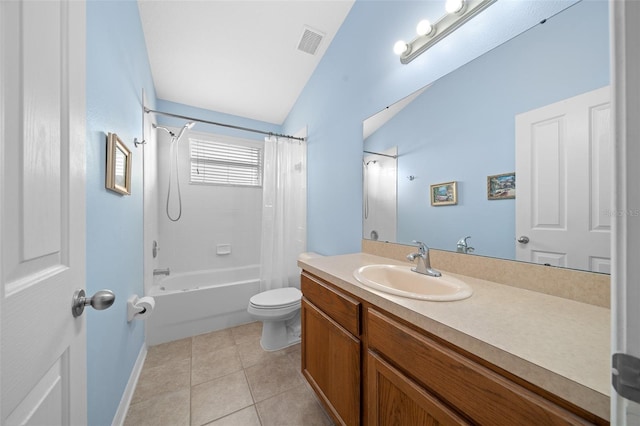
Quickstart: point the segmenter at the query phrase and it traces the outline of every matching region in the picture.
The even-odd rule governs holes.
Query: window
[[[191,183],[248,186],[260,187],[262,183],[262,147],[245,144],[195,139],[190,139]]]

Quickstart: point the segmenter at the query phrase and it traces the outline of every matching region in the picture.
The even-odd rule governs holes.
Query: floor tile
[[[250,323],[231,328],[232,337],[233,337],[235,344],[239,344],[248,342],[259,341],[261,337],[262,331],[262,322],[257,321]]]
[[[192,339],[192,355],[204,354],[226,348],[231,347],[235,345],[231,332],[231,329],[225,329],[195,336]]]
[[[192,338],[187,338],[154,346],[149,347],[145,361],[144,366],[149,368],[158,366],[168,361],[175,361],[190,358],[191,354]]]
[[[127,415],[125,419],[124,426],[188,426],[190,421],[190,389],[186,388],[178,391],[166,393],[151,397],[139,403],[130,405]]]
[[[292,362],[292,363],[296,364],[299,368],[301,364],[301,344],[297,344],[290,347],[285,350],[286,353],[289,357]]]
[[[261,426],[261,424],[256,411],[255,406],[251,406],[230,415],[208,424],[207,426]]]
[[[277,395],[256,404],[256,408],[263,426],[328,426],[333,424],[327,416],[317,401],[304,384],[285,392]]]
[[[302,361],[301,348],[301,344],[297,344],[287,349],[286,353],[292,365],[293,365],[302,381],[306,383],[306,380],[302,372]]]
[[[132,403],[140,402],[165,392],[171,392],[182,389],[188,389],[190,386],[190,370],[191,358],[173,361],[168,361],[159,366],[153,367],[144,366],[141,373],[132,399]]]
[[[301,372],[301,345],[297,344],[278,351],[264,351],[260,345],[262,322],[255,322],[150,347],[124,424],[128,426],[162,425],[173,426],[193,425],[200,426],[262,426],[266,425],[283,426],[332,425],[330,421]]]
[[[235,372],[242,370],[242,364],[236,346],[233,346],[223,349],[206,353],[199,352],[195,354],[192,359],[191,376],[191,385],[193,386]]]
[[[253,400],[243,370],[217,379],[191,387],[191,425],[199,426],[228,415],[253,404]]]
[[[255,341],[250,341],[237,345],[242,364],[245,369],[252,366],[286,354],[285,350],[269,351],[264,351],[260,344],[259,339]]]
[[[245,369],[246,375],[254,400],[258,402],[303,384],[303,382],[295,366],[286,354],[284,354],[272,359]]]

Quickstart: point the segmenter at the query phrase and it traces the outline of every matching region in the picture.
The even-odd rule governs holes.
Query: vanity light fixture
[[[393,49],[395,54],[400,56],[401,55],[402,55],[409,50],[409,45],[405,42],[401,40],[397,42],[396,42]]]
[[[420,21],[417,26],[416,31],[419,36],[423,36],[430,35],[434,32],[435,29],[433,25],[429,21],[425,19],[425,20]]]
[[[452,14],[462,14],[466,5],[464,0],[447,0],[445,4],[445,9],[447,13]]]
[[[416,29],[418,35],[414,40],[409,43],[402,41],[395,42],[394,51],[400,58],[401,64],[407,64],[429,48],[452,32],[492,4],[498,0],[447,0],[445,5],[446,13],[438,21],[433,24],[426,20],[420,21]]]

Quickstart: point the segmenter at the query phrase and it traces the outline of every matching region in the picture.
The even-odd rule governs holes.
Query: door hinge
[[[640,359],[630,355],[622,353],[617,353],[612,356],[612,385],[620,396],[635,402],[640,403]]]

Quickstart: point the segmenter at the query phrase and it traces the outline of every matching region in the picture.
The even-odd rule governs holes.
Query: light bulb
[[[401,40],[395,43],[393,49],[395,54],[397,55],[401,55],[408,51],[409,47],[407,43]]]
[[[434,29],[433,25],[426,19],[419,22],[416,28],[416,31],[419,36],[423,36],[431,34],[434,30]]]
[[[464,0],[447,0],[445,4],[445,9],[447,13],[458,13],[462,11],[465,5],[465,4]]]

